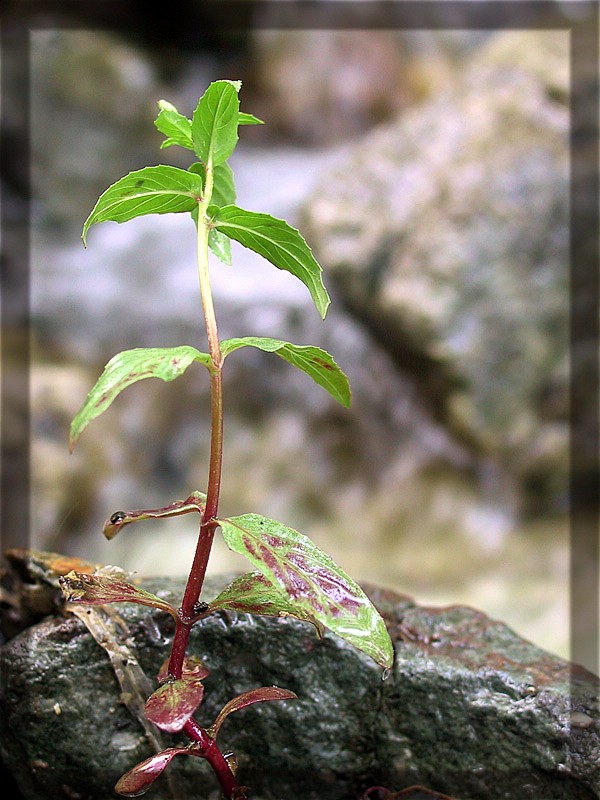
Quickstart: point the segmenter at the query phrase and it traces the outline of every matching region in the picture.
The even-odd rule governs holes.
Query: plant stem
[[[208,259],[208,236],[209,230],[206,220],[206,211],[212,190],[212,171],[209,164],[207,168],[205,196],[199,204],[198,227],[198,270],[204,316],[211,360],[211,436],[206,505],[201,520],[197,546],[183,597],[175,632],[169,662],[169,673],[177,679],[181,678],[190,631],[196,618],[195,609],[203,585],[215,531],[221,483],[223,440],[222,357],[219,341],[209,276]],[[188,738],[200,743],[205,751],[203,755],[210,763],[226,798],[231,798],[239,788],[231,769],[216,743],[191,717],[183,728]]]

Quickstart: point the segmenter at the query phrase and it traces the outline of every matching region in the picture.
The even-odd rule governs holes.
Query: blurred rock
[[[269,131],[274,130],[289,140],[312,144],[338,143],[355,137],[449,84],[464,53],[476,38],[476,33],[467,38],[431,31],[371,30],[270,30],[267,25],[265,30],[256,30],[251,36],[253,67],[248,88],[255,93],[252,104],[258,114],[269,121]]]
[[[517,637],[509,628],[468,607],[430,608],[417,605],[408,597],[372,587],[367,589],[383,615],[397,649],[393,673],[384,677],[379,667],[342,640],[329,634],[319,641],[310,626],[293,620],[230,615],[211,615],[193,628],[189,651],[202,657],[210,671],[198,720],[208,726],[222,705],[236,694],[261,685],[276,685],[296,691],[299,700],[259,704],[232,716],[224,726],[219,740],[237,754],[240,781],[253,787],[252,798],[354,800],[372,784],[397,790],[417,782],[464,800],[502,800],[509,798],[556,800],[594,800],[600,789],[600,719],[597,678]],[[26,800],[48,800],[63,797],[109,800],[119,775],[153,752],[140,723],[128,709],[106,652],[97,644],[78,618],[54,616],[20,633],[3,647],[0,693],[2,757],[14,773]],[[170,616],[137,606],[122,605],[106,620],[105,647],[130,647],[132,663],[118,665],[122,674],[136,662],[137,682],[153,684],[174,632]],[[154,798],[210,796],[216,789],[213,775],[195,759],[177,759],[151,790]],[[152,580],[145,587],[177,606],[184,586],[183,581]],[[203,596],[210,600],[232,576],[208,580]],[[167,783],[169,773],[179,786],[179,796]],[[180,737],[162,736],[164,746],[180,741]]]
[[[375,131],[350,149],[341,167],[323,176],[304,212],[305,233],[348,307],[419,384],[422,403],[460,441],[514,482],[520,510],[537,511],[561,508],[567,488],[568,423],[568,352],[569,176],[568,153],[568,36],[560,31],[498,33],[470,62],[453,87]]]

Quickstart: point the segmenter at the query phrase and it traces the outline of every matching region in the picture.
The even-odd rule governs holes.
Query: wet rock
[[[395,666],[387,678],[375,664],[333,635],[318,641],[310,626],[291,620],[213,615],[194,628],[189,651],[202,657],[211,672],[198,718],[206,726],[231,696],[259,685],[279,685],[298,693],[299,700],[258,705],[231,716],[222,728],[221,742],[237,754],[240,781],[253,787],[253,798],[355,799],[370,786],[379,785],[395,790],[418,783],[462,800],[533,798],[548,800],[593,800],[600,790],[600,715],[597,678],[520,639],[508,627],[466,607],[429,608],[416,605],[409,597],[371,587],[370,593],[386,620],[396,648]],[[69,615],[49,618],[18,635],[2,648],[1,717],[2,755],[28,800],[68,797],[107,800],[119,775],[152,752],[145,731],[126,705],[109,658],[79,620]],[[152,681],[166,654],[173,627],[169,616],[133,606],[114,606],[122,622],[110,617],[104,645],[128,646],[137,664]],[[151,792],[154,798],[216,796],[215,782],[203,763],[192,759],[175,760],[171,787],[163,774]],[[178,604],[184,583],[162,579],[146,582],[145,587]],[[211,599],[227,581],[225,576],[206,582],[205,598]],[[164,744],[178,740],[164,735]]]
[[[568,42],[561,32],[498,33],[473,59],[451,88],[401,116],[396,122],[377,129],[352,148],[338,169],[323,176],[305,211],[303,230],[347,305],[419,385],[423,405],[461,441],[496,464],[514,482],[518,505],[529,511],[560,507],[567,487],[568,423],[568,248],[569,244],[568,91]]]

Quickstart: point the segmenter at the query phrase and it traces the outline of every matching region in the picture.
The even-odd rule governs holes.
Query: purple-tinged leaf
[[[394,653],[392,644],[383,620],[364,592],[329,556],[304,535],[273,520],[254,514],[219,520],[226,544],[231,550],[247,557],[262,573],[270,583],[286,592],[290,601],[299,607],[304,615],[308,615],[370,656],[385,669],[391,667]]]
[[[213,611],[221,609],[260,615],[284,617],[288,616],[309,622],[315,626],[320,639],[323,635],[324,627],[314,615],[298,604],[291,601],[286,591],[270,582],[262,573],[255,572],[246,574],[236,579],[223,590],[214,600],[209,603],[209,609]]]
[[[93,575],[72,570],[66,575],[59,578],[59,582],[64,596],[68,602],[92,605],[100,605],[118,602],[128,602],[157,608],[167,612],[177,619],[177,612],[170,604],[153,594],[134,585],[113,577],[102,575]]]
[[[175,756],[180,754],[185,755],[196,755],[193,747],[175,747],[166,749],[139,763],[121,777],[115,786],[115,791],[119,794],[126,797],[136,797],[144,794],[161,774]]]
[[[294,692],[274,686],[257,688],[241,694],[231,700],[222,708],[214,722],[207,731],[212,738],[215,739],[223,722],[229,714],[256,703],[267,701],[293,699],[297,699],[297,695]]]
[[[89,393],[83,405],[71,423],[69,445],[71,451],[82,432],[92,420],[105,411],[123,390],[134,383],[147,378],[159,378],[167,383],[182,375],[195,360],[210,369],[211,360],[209,355],[201,352],[190,346],[183,346],[164,348],[137,348],[119,353],[108,362],[103,372]]]
[[[192,676],[162,684],[150,697],[145,706],[145,717],[163,730],[173,733],[181,730],[200,704],[203,696],[204,688],[200,678]]]
[[[176,501],[166,506],[155,509],[150,509],[131,511],[118,511],[112,514],[104,523],[103,532],[106,538],[110,540],[116,536],[125,525],[148,519],[172,517],[196,511],[202,514],[205,507],[206,495],[196,490],[185,501]]]
[[[221,350],[224,357],[238,348],[245,346],[251,346],[267,352],[273,352],[292,365],[309,375],[316,383],[322,387],[338,402],[347,408],[351,405],[351,392],[349,382],[347,377],[328,352],[316,346],[310,345],[299,345],[276,339],[264,337],[244,337],[228,339],[221,342]]]
[[[209,671],[200,659],[196,656],[185,656],[182,667],[182,678],[196,678],[201,681],[209,675]],[[159,683],[163,683],[171,677],[168,671],[169,661],[168,657],[162,665],[157,676]]]

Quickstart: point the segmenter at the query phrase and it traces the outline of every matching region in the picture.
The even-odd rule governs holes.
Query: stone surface
[[[451,87],[369,134],[351,149],[335,171],[324,175],[305,210],[303,230],[347,306],[420,384],[423,405],[460,440],[496,463],[514,484],[518,502],[528,512],[560,507],[567,486],[568,424],[568,250],[569,244],[568,37],[561,31],[523,31],[498,34],[473,57]]]
[[[231,716],[224,725],[219,740],[238,755],[240,781],[253,787],[252,798],[356,800],[374,784],[396,790],[418,783],[460,800],[506,799],[593,800],[600,793],[600,716],[597,679],[521,639],[505,626],[467,607],[427,608],[416,605],[409,597],[374,588],[370,594],[385,618],[396,647],[395,667],[383,681],[380,668],[334,636],[316,639],[312,627],[289,619],[213,615],[195,627],[189,651],[201,656],[211,671],[197,719],[207,726],[229,697],[257,686],[274,684],[295,691],[300,699],[252,707]],[[2,648],[1,725],[3,762],[16,774],[25,800],[72,798],[108,800],[118,776],[152,752],[143,729],[124,704],[111,662],[78,618],[69,615],[51,617],[17,635]],[[124,624],[112,644],[129,647],[147,676],[152,679],[166,655],[173,625],[169,616],[139,606],[115,606]],[[181,758],[151,789],[153,798],[218,797],[214,781],[203,762]],[[177,605],[183,588],[182,581],[162,579],[145,582],[146,587]],[[208,580],[204,595],[210,600],[228,578]],[[167,775],[179,785],[170,788]]]

